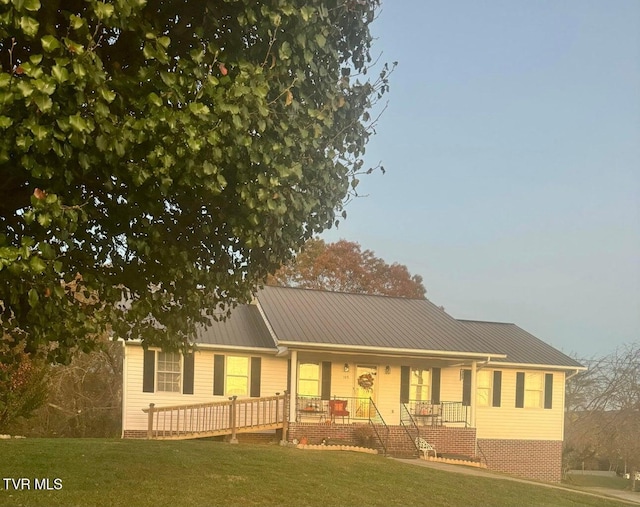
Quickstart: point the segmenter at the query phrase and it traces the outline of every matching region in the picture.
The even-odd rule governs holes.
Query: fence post
[[[153,433],[153,422],[154,408],[155,404],[150,402],[149,406],[148,415],[148,422],[147,437],[148,439],[152,439]]]
[[[237,421],[236,420],[236,404],[237,396],[233,396],[231,399],[232,403],[231,404],[230,416],[231,422],[231,428],[232,432],[230,442],[232,444],[239,444],[236,436],[236,429],[237,431],[236,425]]]

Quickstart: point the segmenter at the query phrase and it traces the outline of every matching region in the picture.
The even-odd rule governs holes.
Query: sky
[[[362,177],[358,190],[363,196],[347,205],[348,219],[321,236],[325,241],[354,240],[389,263],[398,262],[424,278],[428,298],[456,318],[512,322],[564,352],[585,359],[605,355],[628,343],[640,341],[640,3],[636,0],[471,1],[383,0],[380,15],[371,27],[375,40],[373,54],[388,62],[399,61],[385,98],[386,108],[367,147],[366,165],[383,164],[387,172]]]

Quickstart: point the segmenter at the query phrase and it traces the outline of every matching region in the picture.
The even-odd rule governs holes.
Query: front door
[[[363,365],[356,365],[355,389],[356,397],[355,418],[361,418],[368,419],[375,416],[375,409],[369,400],[376,402],[377,366]]]

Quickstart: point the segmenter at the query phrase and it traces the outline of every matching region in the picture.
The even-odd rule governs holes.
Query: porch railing
[[[401,414],[404,414],[406,420],[408,415],[416,425],[432,425],[437,426],[451,424],[463,424],[466,428],[469,424],[469,407],[460,402],[454,401],[442,401],[439,403],[432,403],[431,401],[419,400],[409,400],[409,403],[401,403]]]
[[[148,424],[147,435],[148,439],[183,439],[222,435],[232,435],[233,440],[236,433],[282,428],[286,425],[286,394],[277,396],[254,398],[239,399],[235,397],[222,401],[194,404],[157,407],[153,404],[143,410],[148,416]]]

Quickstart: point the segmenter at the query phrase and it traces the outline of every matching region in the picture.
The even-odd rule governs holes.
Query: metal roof
[[[262,348],[276,350],[275,344],[258,308],[254,305],[237,305],[226,320],[214,322],[209,326],[200,328],[198,332],[196,343],[203,344],[247,348]]]
[[[465,326],[428,300],[322,291],[316,290],[267,286],[258,293],[257,299],[279,343],[288,344],[295,343],[309,346],[328,345],[357,348],[367,347],[394,350],[449,352],[490,355],[503,353],[498,347],[478,337]]]
[[[492,359],[492,362],[499,362],[523,364],[547,365],[573,367],[581,368],[583,366],[573,359],[514,324],[465,320],[458,320],[461,324],[485,341],[489,342],[508,356],[504,358]]]

